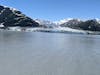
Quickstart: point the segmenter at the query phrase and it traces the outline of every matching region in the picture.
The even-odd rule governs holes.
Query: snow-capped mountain
[[[70,20],[60,25],[62,27],[69,27],[75,29],[79,29],[93,31],[100,31],[100,19],[94,19],[84,20],[86,21],[77,19],[73,19],[71,20]]]
[[[100,19],[98,18],[93,19],[96,20],[100,25]]]
[[[69,25],[72,24],[77,24],[79,22],[84,22],[88,20],[94,20],[98,22],[99,23],[100,23],[100,19],[99,18],[91,19],[84,20],[76,18],[67,18],[65,19],[64,19],[57,21],[53,22],[60,25],[61,25],[65,23],[69,23]]]
[[[95,31],[100,31],[100,19],[94,19],[86,20],[82,20],[78,19],[68,18],[69,19],[65,19],[58,21],[53,22],[44,20],[36,19],[34,20],[39,23],[39,25],[45,28],[51,28],[64,27],[68,27],[74,29],[84,30]]]
[[[14,8],[9,7],[0,5],[0,26],[4,25],[3,26],[5,27],[14,26],[26,27],[27,26],[32,27],[36,27],[40,25],[32,19],[25,15],[21,12]]]
[[[38,19],[34,19],[35,21],[39,23],[39,25],[50,27],[57,27],[66,23],[69,25],[76,24],[79,22],[81,22],[81,20],[79,19],[67,18],[69,19],[65,19],[58,21],[54,21],[54,22],[46,20]]]
[[[34,20],[25,15],[21,12],[14,8],[9,7],[5,6],[1,6],[0,4],[0,29],[4,28],[2,29],[9,28],[15,30],[21,31],[21,30],[36,31],[43,31],[52,32],[50,31],[55,32],[60,32],[65,31],[63,32],[67,31],[65,32],[72,32],[70,31],[74,32],[73,31],[77,32],[78,29],[79,31],[82,30],[82,32],[85,31],[91,31],[95,32],[99,31],[100,33],[100,19],[96,18],[96,19],[83,20],[71,18],[65,19],[58,21],[53,22],[51,21],[38,19],[34,19]],[[26,28],[24,27],[29,27],[29,30],[28,28],[24,29]],[[33,27],[36,27],[34,30]],[[17,30],[16,28],[17,25]],[[15,28],[10,28],[13,27]],[[31,26],[31,30],[30,28]]]
[[[60,25],[60,26],[65,27],[69,27],[77,25],[81,23],[83,21],[79,19],[70,19],[66,21],[61,24]]]
[[[67,19],[63,19],[59,21],[55,21],[55,23],[61,25],[65,23],[68,23],[70,21],[75,22],[76,21],[80,21],[78,22],[82,21],[79,19],[69,18],[65,18]]]
[[[57,27],[59,26],[55,23],[47,20],[37,19],[33,19],[38,23],[39,23],[40,26],[45,27],[52,28]]]
[[[72,18],[66,18],[68,19],[63,19],[59,21],[58,21],[53,22],[59,25],[63,24],[69,21],[70,20],[74,19]]]

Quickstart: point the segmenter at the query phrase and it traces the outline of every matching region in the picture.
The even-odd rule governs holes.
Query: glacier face
[[[38,19],[33,19],[38,23],[39,23],[40,26],[44,26],[45,27],[50,28],[59,27],[57,26],[59,25],[54,22],[46,20]]]

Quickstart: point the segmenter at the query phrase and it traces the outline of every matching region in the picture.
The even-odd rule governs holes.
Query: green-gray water
[[[0,32],[0,75],[100,75],[100,36],[98,35],[88,35],[68,34],[54,33],[50,33],[32,32],[8,32],[4,31],[6,32]]]

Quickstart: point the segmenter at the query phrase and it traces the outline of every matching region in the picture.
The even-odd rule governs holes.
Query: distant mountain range
[[[24,27],[32,27],[47,28],[54,28],[63,27],[67,28],[65,27],[79,30],[96,31],[100,31],[100,19],[97,19],[83,20],[70,18],[54,22],[53,22],[46,20],[36,19],[32,19],[29,17],[25,15],[20,11],[10,7],[0,5],[0,27],[4,26],[4,28],[11,27],[17,27],[15,26]]]
[[[92,31],[100,31],[100,20],[98,19],[93,19],[84,21],[82,20],[76,19],[72,19],[62,24],[59,25],[62,27],[69,27],[75,29],[89,30]]]
[[[63,27],[67,27],[75,29],[83,30],[96,31],[100,31],[100,20],[98,19],[85,20],[84,22],[84,20],[76,19],[70,18],[72,19],[66,19],[54,22],[51,22],[49,21],[36,19],[35,21],[39,23],[39,25],[45,26],[48,27],[60,27],[58,26]]]

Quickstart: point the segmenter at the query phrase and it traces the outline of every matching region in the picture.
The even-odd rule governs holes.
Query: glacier
[[[18,27],[9,27],[5,30],[9,31],[13,31],[26,32],[42,32],[55,33],[62,33],[75,34],[91,34],[95,35],[100,34],[100,32],[96,32],[83,30],[74,29],[67,27],[62,27],[48,28],[35,27],[31,28],[33,27],[20,27],[16,26]],[[0,30],[4,30],[2,29],[0,29]]]

